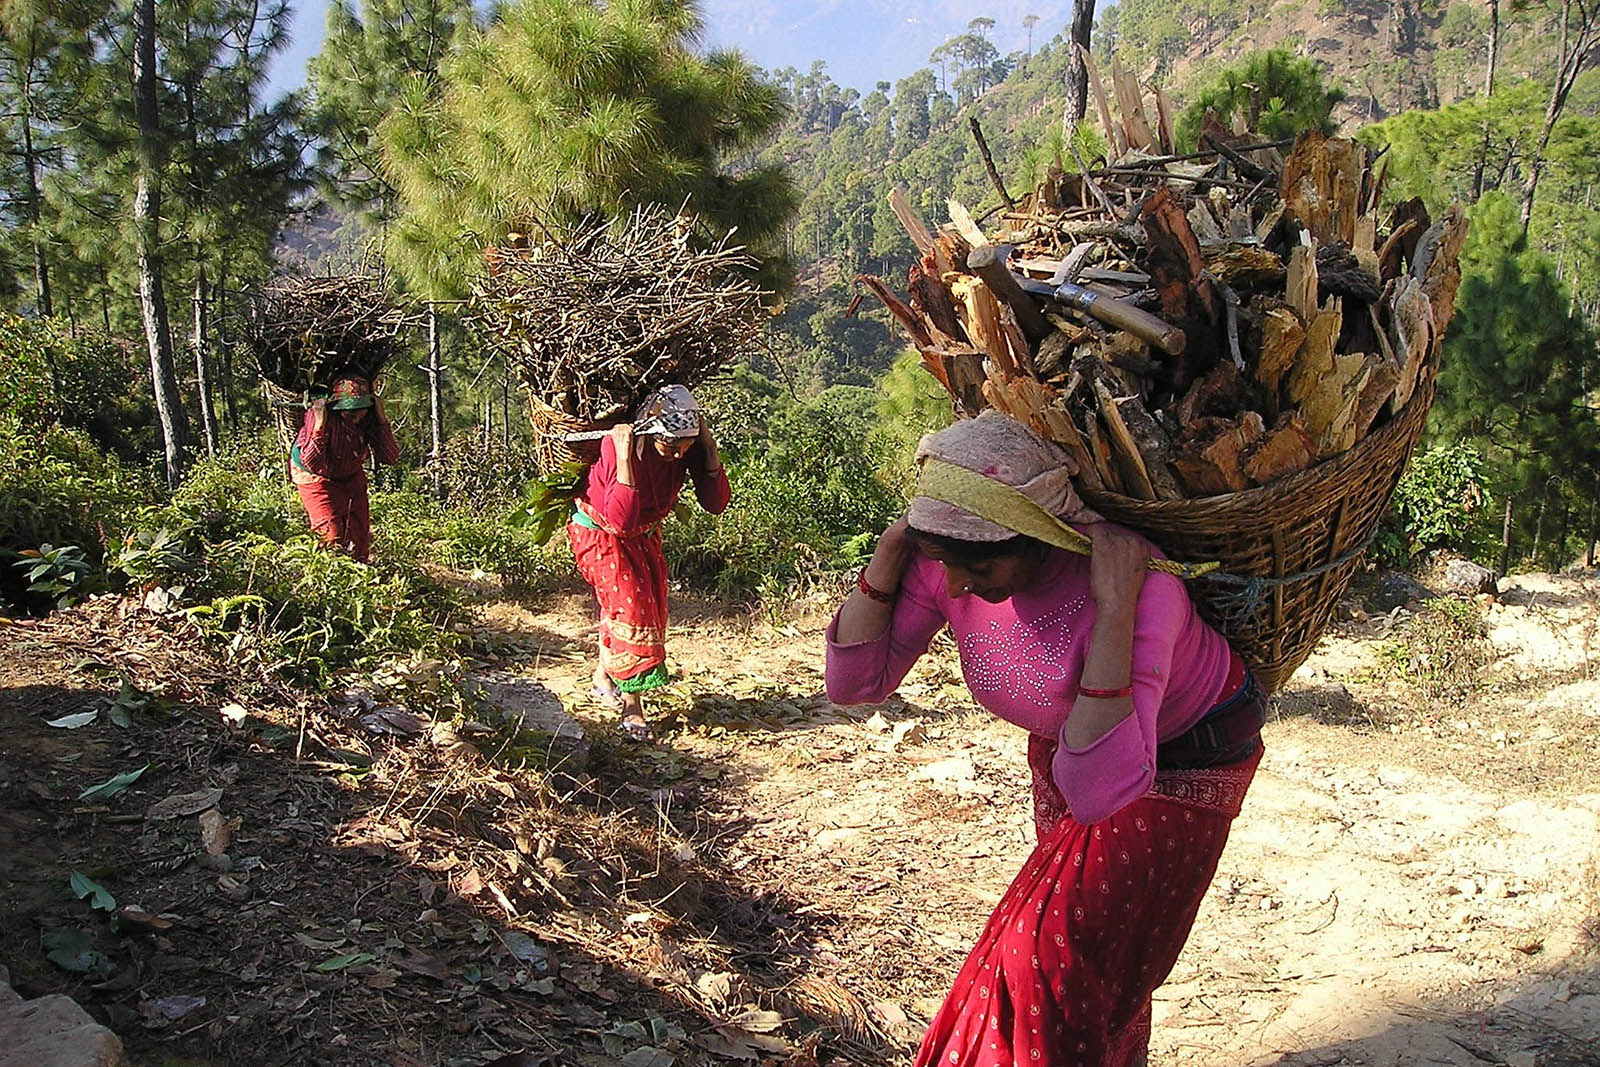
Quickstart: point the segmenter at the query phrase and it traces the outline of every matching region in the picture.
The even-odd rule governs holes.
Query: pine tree
[[[1594,333],[1582,319],[1568,312],[1569,302],[1548,255],[1527,248],[1520,231],[1519,202],[1506,192],[1491,192],[1473,208],[1471,233],[1462,258],[1463,280],[1442,355],[1438,395],[1429,431],[1436,440],[1477,443],[1504,497],[1508,529],[1537,526],[1538,505],[1567,473],[1593,470],[1600,461],[1600,422],[1593,404],[1594,390],[1600,386],[1600,357]],[[1565,491],[1589,497],[1590,485],[1563,485]]]
[[[476,23],[470,0],[434,0],[422,5],[413,0],[361,0],[359,15],[348,0],[336,0],[329,6],[323,48],[308,63],[307,74],[312,96],[310,125],[320,138],[317,156],[324,192],[335,202],[361,210],[370,220],[383,220],[392,216],[396,194],[382,174],[377,130],[381,122],[414,84],[425,94],[438,92],[440,64],[459,49]]]
[[[1230,125],[1235,115],[1241,116],[1248,128],[1272,139],[1292,137],[1308,127],[1331,134],[1336,126],[1331,119],[1331,109],[1345,97],[1342,89],[1326,87],[1320,70],[1314,61],[1298,56],[1286,49],[1274,49],[1253,54],[1220,72],[1211,85],[1202,91],[1179,118],[1174,135],[1182,151],[1195,149],[1205,113],[1213,110],[1224,126]]]
[[[524,232],[587,213],[612,213],[634,202],[688,203],[709,232],[736,229],[741,240],[758,249],[776,236],[794,207],[794,193],[781,168],[763,165],[735,175],[720,165],[728,154],[748,149],[775,130],[785,113],[781,92],[734,52],[694,53],[701,27],[696,6],[686,0],[521,0],[498,9],[498,19],[441,64],[442,95],[415,80],[404,88],[401,102],[380,125],[384,175],[398,190],[401,213],[388,251],[409,283],[438,295],[461,293],[484,248],[515,228]]]

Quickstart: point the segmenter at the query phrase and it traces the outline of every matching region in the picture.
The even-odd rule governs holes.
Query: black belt
[[[1225,765],[1245,759],[1260,747],[1260,730],[1267,717],[1268,701],[1252,673],[1247,670],[1240,688],[1231,696],[1214,707],[1192,727],[1176,737],[1158,744],[1156,754],[1158,770],[1193,770]]]

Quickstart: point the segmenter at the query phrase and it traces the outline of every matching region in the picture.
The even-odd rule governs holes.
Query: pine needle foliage
[[[614,215],[634,204],[690,205],[711,238],[737,227],[740,242],[757,247],[775,235],[794,207],[795,195],[782,171],[768,166],[732,174],[723,161],[773,133],[786,113],[781,92],[735,52],[696,53],[701,27],[699,8],[686,0],[521,0],[498,9],[496,21],[470,36],[440,67],[441,93],[419,78],[406,86],[380,130],[384,176],[398,192],[400,215],[389,251],[402,275],[414,287],[437,296],[462,295],[481,264],[480,252],[512,232],[538,232],[541,221],[562,224],[589,215]]]

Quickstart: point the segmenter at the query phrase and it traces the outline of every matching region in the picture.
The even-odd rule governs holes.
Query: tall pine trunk
[[[215,418],[208,360],[207,333],[207,306],[208,296],[205,267],[197,262],[195,268],[193,303],[192,345],[196,368],[196,385],[204,438],[208,455],[215,456],[218,451],[218,436]]]
[[[53,314],[48,264],[39,234],[41,219],[41,194],[37,176],[38,156],[34,148],[31,107],[23,116],[23,155],[27,186],[26,190],[28,215],[32,228],[31,240],[34,264],[38,313],[40,317],[47,318]],[[26,91],[23,99],[29,99]]]
[[[176,488],[184,472],[189,431],[175,372],[167,307],[164,294],[159,239],[161,199],[160,174],[163,158],[157,95],[155,0],[135,0],[133,7],[134,44],[132,66],[137,124],[136,157],[137,175],[133,211],[142,322],[151,359],[152,384],[164,442],[166,475],[169,485]]]

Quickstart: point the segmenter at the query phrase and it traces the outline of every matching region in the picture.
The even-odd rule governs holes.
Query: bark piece
[[[1198,420],[1178,444],[1179,453],[1173,462],[1192,496],[1207,496],[1239,491],[1249,487],[1249,482],[1244,470],[1245,458],[1261,440],[1265,432],[1264,421],[1257,412],[1245,411],[1231,419],[1210,417]]]
[[[1454,301],[1461,279],[1459,257],[1467,235],[1468,224],[1462,205],[1458,201],[1453,203],[1441,220],[1425,234],[1419,245],[1412,269],[1413,274],[1422,277],[1424,288],[1432,307],[1435,338],[1442,338],[1454,313]]]
[[[1431,227],[1431,218],[1422,200],[1415,198],[1397,205],[1391,213],[1388,223],[1390,234],[1379,251],[1380,276],[1386,281],[1404,274],[1414,259],[1417,246],[1422,236]]]
[[[1197,424],[1203,419],[1217,417],[1235,420],[1250,403],[1249,386],[1231,362],[1222,362],[1203,377],[1196,380],[1177,405],[1175,414],[1181,427]]]
[[[1110,445],[1113,459],[1129,495],[1146,500],[1159,499],[1149,471],[1134,437],[1123,417],[1119,402],[1105,382],[1097,379],[1092,383],[1098,403],[1100,419],[1107,431],[1106,441]]]
[[[957,313],[948,288],[924,269],[921,263],[915,263],[909,268],[908,287],[912,307],[920,312],[931,324],[947,335],[954,337],[962,333]]]
[[[1293,308],[1286,306],[1269,307],[1262,316],[1261,337],[1255,375],[1256,379],[1266,391],[1272,414],[1276,414],[1282,376],[1292,365],[1305,339],[1305,329]]]
[[[1357,403],[1354,428],[1355,438],[1358,442],[1366,437],[1377,417],[1394,393],[1399,380],[1400,370],[1392,360],[1381,354],[1367,355],[1367,376]]]
[[[992,293],[976,277],[961,275],[951,283],[950,288],[966,332],[973,345],[987,354],[1007,377],[1015,375],[1018,371],[1000,322],[1000,305]]]
[[[1271,290],[1284,284],[1286,277],[1286,267],[1280,256],[1261,245],[1235,242],[1206,251],[1205,261],[1207,270],[1225,283],[1236,288],[1250,290]]]
[[[1285,412],[1245,462],[1245,474],[1254,485],[1265,485],[1309,467],[1316,459],[1316,448],[1298,412]]]
[[[1146,117],[1141,88],[1135,75],[1113,57],[1111,64],[1111,73],[1114,93],[1117,99],[1128,148],[1136,150],[1150,150],[1155,140]]]
[[[896,185],[888,194],[888,202],[893,212],[899,220],[919,253],[927,254],[933,248],[933,235],[909,202],[903,190]]]
[[[1389,337],[1399,368],[1396,386],[1391,403],[1391,411],[1397,413],[1405,407],[1415,389],[1420,371],[1435,336],[1432,305],[1421,279],[1407,278],[1399,285],[1391,299]]]
[[[1306,335],[1289,374],[1288,388],[1290,400],[1304,411],[1307,400],[1315,393],[1325,379],[1335,371],[1335,347],[1342,323],[1342,308],[1337,298],[1329,300],[1327,306],[1319,311],[1306,328]],[[1315,426],[1308,413],[1306,419],[1315,437]]]

